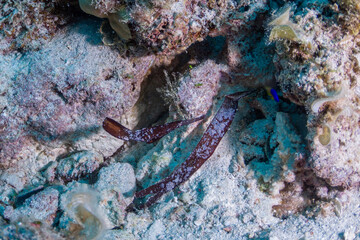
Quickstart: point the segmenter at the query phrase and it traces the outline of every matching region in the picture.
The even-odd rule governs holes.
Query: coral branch
[[[227,95],[223,103],[208,127],[194,150],[184,163],[183,163],[167,177],[158,183],[135,193],[135,198],[141,198],[153,193],[154,195],[148,199],[146,203],[138,208],[149,207],[164,194],[172,190],[189,179],[191,175],[195,173],[213,153],[221,140],[229,128],[234,118],[237,108],[237,104],[239,99],[253,93],[252,91],[245,91]]]
[[[106,118],[103,123],[103,128],[114,137],[127,141],[132,140],[138,141],[142,141],[147,143],[151,143],[161,138],[170,132],[174,130],[179,127],[193,123],[203,119],[206,116],[204,115],[193,119],[178,121],[173,122],[162,125],[151,127],[133,131],[125,127],[119,123],[112,119]]]

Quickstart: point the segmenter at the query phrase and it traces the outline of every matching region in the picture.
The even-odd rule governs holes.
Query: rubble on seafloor
[[[357,0],[289,1],[256,0],[244,1],[225,0],[217,1],[144,1],[86,0],[26,1],[0,1],[0,238],[6,239],[235,239],[356,239],[360,237],[359,215],[360,151],[360,66],[360,6]],[[134,201],[134,193],[162,180],[187,159],[222,103],[225,95],[250,89],[264,89],[253,96],[240,101],[234,121],[212,156],[189,180],[165,195],[152,206],[143,210],[129,211],[129,205]],[[206,113],[205,119],[176,129],[157,141],[149,144],[118,140],[104,131],[101,126],[104,117],[111,117],[130,129],[197,117]],[[271,89],[278,93],[277,101],[264,90]]]

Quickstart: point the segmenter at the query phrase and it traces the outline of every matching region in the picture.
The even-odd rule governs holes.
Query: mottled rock
[[[107,190],[114,190],[120,193],[131,196],[135,188],[135,174],[133,169],[131,165],[127,163],[114,163],[106,167],[102,168],[99,173],[98,180],[94,186],[98,191]]]
[[[1,97],[6,105],[0,114],[0,149],[1,165],[5,166],[16,165],[17,161],[29,161],[32,156],[26,155],[21,159],[17,159],[26,149],[39,144],[48,146],[43,151],[48,152],[55,148],[60,148],[69,143],[84,147],[89,150],[95,147],[104,149],[105,154],[111,155],[119,146],[119,142],[112,142],[112,138],[104,134],[101,130],[101,123],[106,116],[116,118],[121,116],[133,107],[139,95],[140,85],[155,59],[153,55],[135,58],[123,58],[115,51],[101,43],[101,35],[96,33],[100,23],[93,21],[81,21],[66,28],[65,32],[59,32],[50,43],[37,52],[28,52],[22,56],[14,54],[9,58],[13,71],[0,74],[1,82],[12,82],[3,86],[7,90]],[[91,141],[96,144],[83,143],[88,138],[92,138]],[[87,32],[95,32],[89,36]],[[17,57],[22,57],[20,62]]]
[[[24,188],[25,180],[23,179],[24,175],[24,171],[21,171],[17,172],[13,169],[9,169],[9,171],[2,174],[0,179],[2,181],[16,189],[17,191],[21,191]]]
[[[299,34],[300,41],[278,41],[276,45],[276,52],[274,59],[278,71],[276,77],[284,96],[296,104],[303,105],[309,110],[307,125],[308,129],[307,140],[309,141],[310,157],[309,161],[317,176],[324,179],[332,186],[341,186],[345,187],[354,186],[360,182],[359,153],[358,147],[360,127],[358,123],[360,119],[359,110],[359,97],[356,91],[359,85],[359,64],[358,58],[359,52],[357,48],[359,40],[348,27],[353,24],[344,23],[342,19],[355,19],[351,22],[356,23],[354,7],[353,3],[340,1],[342,6],[349,4],[347,9],[332,8],[334,15],[328,18],[318,18],[319,11],[323,8],[312,8],[305,11],[299,11],[292,9],[295,13],[287,17],[287,21],[293,22],[293,26]],[[332,24],[332,20],[337,22],[339,18],[338,24]],[[342,17],[337,18],[336,14]]]
[[[75,0],[66,1],[62,0],[49,1],[15,0],[13,1],[2,1],[0,4],[0,21],[1,25],[0,30],[0,52],[6,53],[15,50],[22,50],[37,49],[41,47],[44,43],[48,43],[49,39],[63,26],[69,22],[73,17],[73,13],[77,10],[74,7]]]

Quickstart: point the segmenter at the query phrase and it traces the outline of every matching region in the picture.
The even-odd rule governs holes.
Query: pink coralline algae
[[[21,68],[17,73],[11,76],[12,82],[4,97],[9,100],[7,106],[0,114],[0,165],[7,166],[12,165],[11,159],[16,162],[16,155],[22,152],[23,148],[28,145],[36,145],[36,142],[42,141],[55,146],[67,141],[73,142],[82,137],[96,133],[103,118],[107,115],[118,117],[135,104],[140,94],[140,85],[154,62],[154,55],[137,58],[125,59],[108,47],[93,44],[88,41],[96,41],[99,36],[93,35],[92,39],[84,40],[88,37],[78,31],[91,31],[98,27],[84,22],[80,22],[64,35],[55,37],[49,46],[37,52],[27,54],[23,58],[25,66],[14,66]]]

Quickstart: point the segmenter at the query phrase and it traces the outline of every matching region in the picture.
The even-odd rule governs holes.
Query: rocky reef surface
[[[360,5],[357,0],[287,1],[258,0],[182,1],[85,0],[27,1],[0,1],[0,239],[294,239],[360,239],[360,193],[359,189],[360,177]],[[164,179],[188,158],[228,94],[253,89],[257,92],[239,101],[236,115],[228,131],[210,158],[190,179],[163,196],[151,206],[142,210],[129,207],[138,201],[135,193]],[[147,143],[119,140],[102,129],[102,122],[108,116],[132,130],[204,115],[204,120],[178,128],[155,142]]]

